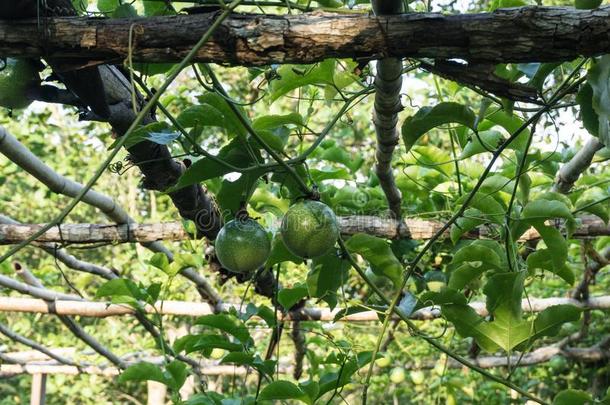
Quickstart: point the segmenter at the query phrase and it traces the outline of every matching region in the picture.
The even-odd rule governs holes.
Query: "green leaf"
[[[105,13],[109,13],[113,11],[117,8],[118,8],[120,4],[119,0],[98,0],[97,3],[97,7],[100,12]]]
[[[335,68],[336,61],[333,59],[329,59],[314,65],[282,65],[277,70],[278,78],[270,82],[270,101],[272,102],[276,100],[280,97],[297,88],[309,85],[325,85],[333,83],[333,75]]]
[[[268,360],[264,361],[257,355],[241,352],[232,352],[225,355],[221,361],[221,364],[234,364],[244,366],[250,366],[262,373],[270,376],[274,374],[275,370],[275,366],[276,362],[272,360]]]
[[[520,319],[522,313],[521,302],[524,286],[524,281],[527,273],[523,271],[521,272],[505,272],[492,275],[488,280],[483,290],[484,294],[487,296],[486,305],[487,309],[490,314],[495,314],[501,308],[507,309],[515,319]]]
[[[464,337],[474,337],[481,348],[489,352],[494,352],[499,346],[492,337],[487,335],[484,331],[480,330],[481,326],[484,325],[484,320],[478,315],[474,309],[467,305],[444,305],[442,308],[442,313],[444,317],[454,325],[457,332]]]
[[[121,373],[118,379],[119,383],[123,383],[129,381],[145,381],[149,380],[158,382],[167,385],[168,381],[168,377],[164,373],[161,367],[148,362],[139,362],[141,363],[134,364],[130,366]]]
[[[178,123],[185,128],[191,128],[207,126],[218,127],[233,131],[235,127],[228,126],[223,114],[219,109],[209,104],[201,104],[188,107],[187,109],[181,112],[177,119]]]
[[[585,190],[578,198],[575,203],[575,209],[582,211],[587,212],[596,216],[603,220],[607,224],[610,218],[610,203],[604,199],[608,198],[608,192],[604,192],[600,187],[593,187]],[[597,203],[598,201],[602,201],[601,203]]]
[[[334,146],[324,150],[319,156],[320,159],[342,164],[349,168],[352,173],[359,169],[364,161],[361,155],[355,155],[348,152],[343,148]]]
[[[147,140],[152,141],[155,136],[154,134],[163,134],[172,133],[172,132],[168,124],[163,122],[155,122],[150,124],[143,126],[133,131],[128,137],[124,144],[124,148],[129,148],[139,143]],[[108,149],[110,150],[115,148],[119,141],[117,138]]]
[[[489,269],[500,269],[501,267],[502,261],[498,253],[498,249],[493,249],[487,244],[476,241],[459,249],[454,256],[451,263],[458,264],[467,263],[476,267],[483,266]],[[503,249],[496,243],[500,251]]]
[[[96,296],[97,298],[102,297],[131,297],[137,300],[145,300],[147,295],[146,291],[142,289],[131,280],[121,278],[117,278],[106,282],[97,289]]]
[[[593,9],[597,8],[602,4],[602,0],[575,0],[574,4],[576,9]]]
[[[320,298],[327,302],[330,308],[334,309],[337,304],[336,292],[341,286],[347,282],[350,267],[350,263],[346,260],[333,252],[312,260],[311,267],[306,282],[309,296],[316,298]]]
[[[297,303],[304,298],[308,296],[308,290],[306,285],[300,284],[292,288],[285,288],[281,289],[278,293],[278,301],[283,308],[287,309],[287,310],[291,308]]]
[[[461,290],[468,286],[471,282],[479,278],[484,273],[489,270],[489,268],[481,265],[478,266],[469,264],[463,264],[453,271],[450,278],[448,285],[449,288],[457,290]]]
[[[459,159],[464,159],[481,153],[488,152],[493,153],[504,140],[503,136],[500,132],[493,130],[488,130],[486,131],[482,131],[477,134],[472,135],[471,138],[460,155]]]
[[[114,10],[112,14],[113,19],[114,18],[134,18],[138,16],[136,9],[130,4],[122,4]]]
[[[259,400],[287,400],[291,399],[300,401],[309,404],[313,404],[308,395],[297,386],[289,381],[277,380],[269,384],[262,389],[259,396]]]
[[[449,178],[455,173],[455,166],[452,158],[447,151],[432,145],[427,145],[423,146],[419,145],[413,147],[409,152],[408,156],[404,159],[404,163],[412,165],[416,165],[426,167],[426,166],[443,174],[445,177]]]
[[[314,403],[315,399],[317,399],[319,394],[320,388],[319,383],[315,381],[311,380],[307,381],[299,384],[300,389],[310,398],[311,403]]]
[[[504,111],[500,110],[486,117],[486,120],[479,125],[478,130],[482,131],[490,129],[496,126],[500,126],[510,135],[514,134],[518,130],[522,128],[524,124],[524,120],[513,114],[509,114]],[[526,128],[520,132],[520,133],[507,148],[517,150],[523,150],[530,135],[530,131]]]
[[[544,336],[554,336],[558,334],[561,328],[561,325],[567,322],[576,322],[580,319],[581,309],[572,305],[557,305],[547,308],[538,314],[533,324],[532,334],[530,338],[531,341]]]
[[[144,11],[144,15],[148,17],[153,16],[175,15],[175,12],[170,5],[164,2],[160,2],[155,0],[143,0]]]
[[[202,352],[204,356],[209,356],[214,348],[224,349],[230,351],[242,351],[243,347],[241,344],[233,343],[226,336],[211,334],[196,334],[194,335],[186,335],[176,340],[174,344],[174,350],[177,352],[185,351],[186,354],[198,351]]]
[[[206,93],[197,98],[201,104],[207,104],[213,107],[221,113],[224,120],[223,128],[227,128],[230,134],[239,136],[245,138],[248,132],[236,114],[229,105],[227,100],[217,93]],[[247,120],[247,116],[241,107],[237,106],[238,109],[242,112],[242,116]]]
[[[232,181],[226,179],[222,181],[220,189],[216,196],[217,202],[222,212],[226,214],[226,220],[233,217],[234,214],[240,209],[242,201],[246,201],[249,195],[250,195],[257,184],[259,179],[267,170],[258,169],[242,174],[239,179]]]
[[[550,63],[540,63],[539,67],[534,75],[530,80],[528,84],[534,87],[540,91],[542,91],[543,86],[547,78],[555,69],[561,65],[561,63],[554,62]]]
[[[518,220],[514,224],[512,230],[512,235],[515,240],[519,238],[530,226],[542,226],[547,219],[562,218],[566,220],[566,227],[569,233],[575,228],[575,220],[568,206],[562,202],[554,200],[538,199],[528,203],[524,208]]]
[[[347,249],[362,256],[370,265],[375,274],[388,277],[393,283],[395,287],[400,286],[402,280],[403,266],[393,253],[389,244],[384,240],[368,234],[358,233],[351,237],[346,243]]]
[[[167,374],[169,374],[168,384],[167,385],[174,390],[177,391],[183,386],[188,376],[188,373],[186,364],[178,360],[174,360],[165,367]]]
[[[505,8],[518,7],[525,6],[527,3],[523,0],[492,0],[489,6],[489,11],[493,11],[499,8]]]
[[[157,252],[152,256],[148,262],[151,265],[165,272],[166,272],[169,266],[170,265],[169,260],[166,254],[161,252]]]
[[[597,137],[599,133],[599,117],[594,108],[593,107],[593,90],[590,84],[585,83],[580,89],[576,97],[576,100],[580,107],[581,116],[584,128],[592,135]]]
[[[450,238],[454,244],[465,234],[476,228],[478,226],[487,223],[493,223],[500,224],[505,214],[505,211],[501,204],[491,195],[481,193],[476,195],[469,204],[470,208],[465,211],[462,217],[457,220],[450,230]],[[461,206],[466,196],[460,198],[455,202],[455,206]]]
[[[198,318],[195,324],[211,327],[225,332],[237,338],[241,343],[246,344],[251,340],[250,335],[248,330],[242,321],[238,319],[234,316],[229,314],[211,314]]]
[[[304,122],[302,116],[297,113],[292,113],[284,115],[271,115],[261,116],[255,119],[252,124],[253,128],[258,131],[263,130],[270,130],[285,126],[291,124],[300,127],[304,126]]]
[[[526,260],[528,267],[531,270],[537,268],[550,271],[558,275],[571,285],[574,281],[574,274],[565,266],[568,256],[568,244],[561,234],[556,228],[543,225],[539,222],[534,224],[535,228],[539,232],[547,247],[546,249],[539,249],[528,256]]]
[[[444,102],[432,107],[423,107],[414,115],[409,117],[403,122],[402,129],[402,135],[407,151],[416,143],[419,138],[432,129],[439,126],[451,123],[456,123],[461,124],[474,130],[476,115],[470,108],[455,102]]]
[[[350,174],[346,169],[342,168],[327,168],[323,169],[310,169],[310,174],[314,182],[318,184],[325,180],[334,180],[339,179],[346,180],[350,180],[353,178]]]
[[[266,306],[263,305],[258,308],[257,316],[264,320],[267,325],[270,329],[275,327],[277,323],[276,324],[275,312],[270,308]]]
[[[319,398],[326,393],[342,387],[350,382],[353,375],[361,368],[372,361],[372,352],[359,352],[355,359],[352,357],[343,363],[342,366],[338,372],[329,373],[324,375],[320,378],[320,387],[318,397]]]
[[[583,405],[591,403],[592,399],[591,395],[584,391],[573,389],[567,389],[558,393],[555,397],[553,401],[553,405]]]
[[[420,301],[423,306],[440,305],[442,306],[447,305],[467,305],[467,299],[464,294],[456,290],[449,288],[444,288],[437,292],[433,291],[428,291],[422,294],[419,298]]]
[[[270,268],[276,264],[288,261],[292,262],[296,264],[300,264],[304,262],[303,259],[291,253],[286,247],[279,233],[276,233],[273,238],[271,252],[267,261],[265,265],[266,268]]]
[[[194,184],[198,184],[204,181],[230,173],[235,170],[225,164],[238,168],[245,168],[254,165],[253,159],[241,140],[234,140],[220,150],[216,159],[205,157],[195,162],[182,174],[177,183],[167,191],[169,193]],[[260,176],[262,172],[256,171],[251,171],[243,174],[240,178],[248,179],[252,177]]]
[[[601,143],[608,147],[610,144],[610,129],[609,131],[610,119],[610,55],[604,55],[591,67],[588,73],[588,82],[593,91],[592,104],[594,111],[598,114],[599,122],[598,131],[597,135]]]

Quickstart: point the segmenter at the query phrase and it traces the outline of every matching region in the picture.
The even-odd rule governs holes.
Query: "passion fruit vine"
[[[32,61],[25,59],[8,58],[0,61],[0,106],[12,109],[20,109],[28,107],[32,101],[27,95],[28,91],[41,80],[40,78],[37,67]]]
[[[264,228],[253,219],[247,217],[245,218],[237,218],[225,224],[216,238],[215,247],[216,256],[224,268],[236,273],[249,273],[259,268],[265,263],[269,256],[271,248],[271,244],[267,233]]]
[[[282,240],[289,251],[295,255],[306,259],[318,257],[323,255],[333,248],[339,236],[339,229],[336,217],[334,213],[328,206],[321,202],[310,200],[304,200],[291,206],[285,215],[283,219],[280,232]]]

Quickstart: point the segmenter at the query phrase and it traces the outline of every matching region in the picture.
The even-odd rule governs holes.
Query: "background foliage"
[[[597,153],[594,163],[566,196],[552,191],[556,173],[591,135],[608,140],[606,103],[610,58],[554,64],[502,65],[495,72],[510,80],[537,86],[548,101],[561,90],[577,84],[537,120],[535,131],[530,127],[518,134],[502,153],[493,152],[537,111],[505,99],[493,104],[475,91],[417,69],[417,61],[405,61],[404,109],[399,116],[402,140],[392,160],[397,185],[403,195],[402,216],[448,221],[482,177],[493,155],[498,157],[463,216],[451,227],[451,237],[432,245],[416,264],[399,308],[406,313],[431,302],[441,306],[444,318],[419,324],[422,333],[465,355],[476,344],[488,353],[504,356],[555,343],[584,327],[581,312],[567,306],[534,315],[520,312],[522,297],[566,297],[582,277],[587,260],[584,247],[600,251],[610,245],[608,236],[582,242],[568,237],[581,215],[594,215],[607,223],[610,214],[608,148]],[[385,197],[374,174],[375,134],[371,119],[374,64],[357,74],[353,61],[329,60],[310,66],[287,65],[253,69],[213,67],[225,88],[266,144],[286,159],[307,156],[294,168],[307,184],[316,184],[322,200],[339,215],[388,215]],[[247,378],[226,376],[197,382],[200,395],[188,403],[250,403],[257,394],[260,400],[275,400],[359,403],[366,372],[383,324],[299,322],[306,340],[306,369],[300,382],[274,374],[274,363],[262,361],[270,334],[277,323],[271,300],[256,295],[248,283],[218,283],[218,275],[207,271],[202,241],[172,244],[171,250],[212,280],[224,299],[241,305],[248,317],[229,314],[198,319],[171,317],[156,320],[176,349],[231,364],[248,364],[253,370]],[[447,358],[402,325],[391,325],[393,340],[377,359],[367,395],[371,403],[522,403],[516,393],[466,368],[447,369]],[[31,246],[12,258],[26,264],[45,285],[67,292],[77,290],[86,297],[125,302],[150,299],[201,300],[191,285],[137,244],[87,247],[71,246],[69,250],[82,259],[116,269],[123,280],[113,284],[67,268]],[[160,123],[133,134],[128,143],[143,138],[169,144],[174,155],[193,160],[177,187],[202,181],[213,194],[227,220],[232,217],[243,200],[249,200],[249,212],[274,235],[289,204],[303,194],[292,178],[277,168],[267,173],[261,168],[240,176],[210,158],[204,157],[159,113]],[[25,111],[2,112],[1,124],[54,170],[83,184],[91,177],[114,140],[105,124],[78,122],[73,110],[36,104]],[[160,101],[201,148],[240,168],[271,162],[208,80],[207,65],[186,70]],[[380,308],[381,303],[339,250],[308,263],[288,255],[276,239],[268,268],[280,275],[279,303],[288,308],[309,295],[311,305],[354,310],[359,307]],[[48,403],[145,403],[145,385],[138,381],[152,378],[168,385],[176,401],[187,366],[173,361],[162,368],[137,365],[117,380],[95,376],[50,376]],[[585,390],[602,399],[608,385],[608,364],[583,364],[559,357],[535,366],[491,371],[549,402],[563,389]],[[49,191],[6,159],[0,157],[0,212],[26,223],[46,223],[70,200]],[[381,239],[361,233],[345,241],[348,249],[389,298],[403,281],[403,272],[425,245],[421,241]],[[119,158],[94,187],[116,199],[138,222],[175,221],[180,217],[166,195],[142,189],[138,170]],[[85,329],[120,356],[136,352],[160,355],[154,340],[130,317],[101,319],[79,318]],[[51,316],[3,314],[0,319],[12,329],[50,347],[77,347],[79,360],[104,363]],[[115,17],[169,13],[163,2],[103,0],[88,5],[82,0],[77,5]],[[0,385],[0,404],[27,402],[30,376],[5,378]],[[525,1],[432,4],[434,10],[475,12],[525,4]],[[587,334],[576,344],[588,348],[610,332],[604,312],[592,311]],[[158,88],[173,65],[135,66],[145,76],[149,87]],[[93,208],[79,203],[66,222],[101,223],[106,219]],[[285,333],[276,355],[282,364],[291,363],[294,345]],[[469,230],[487,224],[493,239],[476,241],[460,238]],[[491,318],[481,319],[467,308],[466,301],[486,301]],[[535,244],[516,241],[530,225],[539,231],[543,239]],[[603,269],[590,295],[603,295],[609,288]],[[565,223],[561,233],[543,222],[559,218]],[[325,127],[330,130],[315,149],[309,150]],[[2,274],[13,275],[10,261],[0,264]],[[5,352],[24,348],[3,339]],[[311,4],[331,8],[341,5],[331,0]],[[416,1],[411,8],[422,12],[427,5]],[[127,278],[141,286],[125,290]],[[269,377],[258,386],[259,374]],[[285,12],[280,6],[265,11]]]

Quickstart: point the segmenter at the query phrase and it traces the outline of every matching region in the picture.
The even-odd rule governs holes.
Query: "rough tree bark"
[[[458,58],[479,63],[565,61],[580,56],[593,56],[610,52],[610,6],[590,10],[580,10],[564,7],[528,7],[500,9],[490,13],[451,15],[420,13],[377,17],[364,14],[313,13],[296,15],[270,15],[234,14],[223,23],[212,39],[201,50],[194,61],[242,65],[265,65],[275,63],[310,63],[330,57],[376,59],[387,57],[422,57],[438,59]],[[57,57],[119,62],[125,59],[130,48],[129,31],[134,25],[138,28],[132,48],[134,61],[153,62],[177,61],[183,58],[216,18],[216,13],[133,19],[54,18],[48,21],[46,35],[39,35],[36,21],[0,22],[0,53],[6,56]]]
[[[165,222],[167,223],[118,225],[108,224],[65,224],[51,229],[37,239],[38,242],[57,242],[82,244],[93,243],[125,243],[138,242],[142,243],[156,241],[182,241],[190,238],[180,222]],[[429,239],[443,226],[442,222],[417,219],[407,219],[403,221],[369,216],[337,217],[341,234],[347,236],[359,233],[364,233],[386,239],[401,239],[407,237],[420,240]],[[30,224],[6,223],[0,214],[0,245],[7,244],[14,244],[25,240],[39,230],[45,224]],[[610,226],[605,224],[602,220],[594,216],[582,216],[581,222],[572,235],[573,239],[586,239],[597,236],[610,235]],[[484,226],[465,234],[463,238],[493,238],[493,232]],[[535,228],[531,228],[520,237],[519,241],[536,240],[541,238]],[[400,230],[410,228],[410,234],[406,234]],[[549,223],[549,225],[556,225],[561,228],[562,224]]]

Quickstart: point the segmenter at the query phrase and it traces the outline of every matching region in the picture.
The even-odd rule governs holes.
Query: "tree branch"
[[[70,268],[77,271],[80,271],[96,275],[108,280],[118,277],[112,270],[92,263],[82,261],[71,255],[55,244],[51,243],[34,243],[34,245],[45,251],[47,253],[63,263]],[[19,222],[5,215],[0,215],[0,224],[21,225]]]
[[[4,335],[8,338],[24,345],[44,354],[45,355],[63,364],[70,365],[76,365],[73,361],[61,355],[54,351],[50,350],[43,346],[15,332],[10,329],[5,325],[0,323],[0,333]]]
[[[0,128],[0,152],[16,164],[48,187],[53,192],[71,197],[77,196],[83,186],[55,172],[23,145],[13,136],[2,128]],[[82,201],[101,210],[108,218],[120,224],[134,224],[135,222],[120,206],[109,197],[90,189],[83,197]],[[202,297],[215,305],[222,301],[219,295],[205,279],[192,268],[187,268],[180,273],[195,284],[198,291]],[[174,255],[159,242],[143,242],[142,245],[154,252],[163,252],[171,262]],[[108,98],[116,101],[115,97],[123,95],[109,87],[108,92]],[[195,216],[203,220],[207,217],[202,210]],[[115,114],[118,102],[113,102],[111,109]],[[197,205],[199,200],[187,203]],[[103,272],[105,277],[111,277],[109,273]],[[101,72],[111,73],[101,68]],[[166,168],[162,165],[161,170]],[[65,241],[60,238],[59,242]],[[101,76],[105,78],[106,74]]]
[[[553,191],[565,194],[569,192],[582,173],[588,169],[596,152],[603,148],[605,146],[596,138],[590,138],[584,146],[574,155],[570,161],[564,164],[558,172],[555,182],[553,186]]]
[[[45,299],[45,303],[49,312],[55,314],[62,323],[69,329],[72,334],[90,347],[96,352],[110,361],[111,363],[120,368],[125,368],[126,364],[120,358],[89,334],[77,323],[69,316],[58,314],[55,310],[55,306],[58,298],[54,299]],[[18,271],[23,280],[37,290],[47,291],[41,282],[31,273],[26,269],[19,266]],[[37,295],[31,294],[33,296]]]

